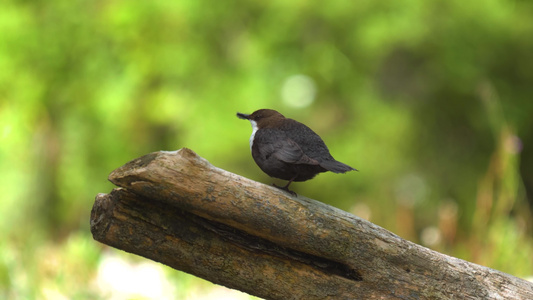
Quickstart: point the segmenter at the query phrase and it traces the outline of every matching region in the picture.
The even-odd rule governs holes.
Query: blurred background
[[[323,173],[310,182],[292,184],[293,191],[356,214],[403,237],[441,252],[525,278],[533,276],[533,23],[533,2],[524,0],[348,1],[320,2],[300,0],[288,1],[74,1],[68,0],[26,1],[5,0],[0,3],[0,230],[0,299],[252,299],[247,295],[222,288],[195,277],[103,245],[91,239],[89,217],[95,194],[114,188],[107,180],[108,173],[133,159],[153,151],[190,148],[216,166],[267,184],[278,182],[263,174],[252,160],[249,147],[250,123],[236,118],[236,112],[250,113],[259,108],[272,108],[313,128],[325,141],[335,158],[360,170],[342,175]]]

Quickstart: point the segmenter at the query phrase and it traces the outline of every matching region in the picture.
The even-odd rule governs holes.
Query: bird
[[[253,159],[263,172],[272,177],[289,181],[285,186],[274,186],[295,195],[293,191],[289,190],[289,185],[293,182],[302,182],[313,178],[320,173],[330,171],[334,173],[344,173],[358,170],[334,159],[321,137],[307,126],[295,120],[287,118],[277,111],[270,109],[260,109],[250,114],[237,113],[237,118],[249,120],[253,129],[250,138],[250,148]]]

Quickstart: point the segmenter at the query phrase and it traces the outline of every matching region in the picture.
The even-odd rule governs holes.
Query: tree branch
[[[189,149],[184,148],[175,152],[155,152],[136,159],[110,173],[109,180],[119,187],[108,194],[98,194],[91,214],[91,229],[94,239],[111,246],[151,259],[222,285],[268,299],[533,299],[533,284],[507,274],[442,254],[405,240],[382,228],[348,213],[317,201],[300,196],[296,198],[280,190],[245,178],[215,167]]]

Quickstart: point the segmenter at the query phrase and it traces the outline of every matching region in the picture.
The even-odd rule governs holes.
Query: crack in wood
[[[362,281],[363,277],[359,271],[345,264],[335,261],[314,255],[281,246],[265,239],[249,234],[243,231],[224,224],[197,216],[195,216],[195,222],[208,230],[214,232],[226,240],[246,249],[263,253],[282,258],[289,259],[303,263],[325,273],[340,276],[353,281]]]
[[[328,274],[333,274],[354,281],[363,281],[361,273],[357,270],[345,264],[318,256],[281,246],[266,239],[249,234],[243,231],[222,223],[204,218],[195,214],[174,206],[170,207],[160,202],[142,200],[144,197],[137,195],[121,203],[127,207],[127,212],[119,212],[128,214],[128,219],[134,220],[157,227],[161,227],[161,223],[158,216],[150,214],[156,210],[163,219],[168,219],[177,218],[195,225],[208,231],[212,232],[224,240],[247,250],[266,254],[284,259],[288,259],[302,263],[322,272]],[[164,227],[164,230],[174,231],[174,226]],[[147,202],[158,209],[150,209],[146,207]],[[129,193],[133,196],[135,194],[124,189],[123,193]],[[181,222],[172,224],[179,226]],[[169,234],[173,236],[177,234]]]

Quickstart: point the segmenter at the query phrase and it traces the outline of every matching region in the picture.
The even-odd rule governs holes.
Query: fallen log
[[[215,167],[189,149],[184,148],[174,152],[155,152],[136,159],[110,173],[109,180],[119,187],[108,194],[97,194],[91,215],[91,229],[94,239],[110,246],[151,259],[210,281],[267,299],[533,299],[533,284],[508,274],[439,253],[408,241],[374,224],[321,202],[300,196],[296,197],[276,188],[256,182]]]

